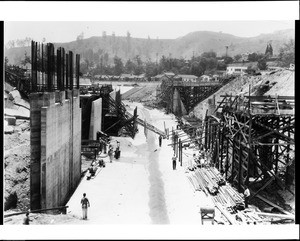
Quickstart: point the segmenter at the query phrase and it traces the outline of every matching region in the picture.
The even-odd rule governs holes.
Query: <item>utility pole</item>
[[[227,59],[228,51],[228,47],[230,46],[225,46],[226,50],[226,55],[225,55]]]

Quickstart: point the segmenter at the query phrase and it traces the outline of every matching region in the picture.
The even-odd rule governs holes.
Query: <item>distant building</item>
[[[211,81],[211,77],[207,75],[203,75],[199,77],[198,80],[198,81],[203,82],[207,82]]]
[[[196,82],[198,77],[194,75],[176,75],[176,78],[181,78],[182,81],[187,82]]]
[[[80,86],[91,86],[92,84],[91,80],[89,79],[91,78],[81,78],[80,76],[79,80]]]
[[[230,64],[228,65],[226,70],[226,74],[233,75],[242,75],[246,73],[247,68],[253,66],[253,63],[233,63],[235,64]],[[257,63],[254,64],[257,65]]]
[[[121,74],[120,76],[120,80],[127,81],[131,80],[133,75],[131,74]]]
[[[162,81],[164,79],[173,79],[174,76],[175,78],[175,73],[171,72],[167,72],[160,74],[153,77],[151,77],[151,81]]]

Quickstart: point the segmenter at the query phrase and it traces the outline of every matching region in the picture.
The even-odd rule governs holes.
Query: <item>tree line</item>
[[[183,58],[177,58],[167,57],[163,55],[159,60],[153,62],[149,59],[143,61],[139,55],[136,55],[135,57],[124,62],[120,57],[116,56],[113,57],[113,63],[109,65],[107,60],[109,57],[106,52],[106,61],[104,57],[101,57],[99,62],[91,61],[87,58],[85,58],[80,67],[82,73],[92,75],[111,75],[130,74],[139,75],[145,73],[146,77],[151,77],[164,72],[172,72],[176,74],[184,74],[200,76],[218,70],[226,70],[226,65],[233,62],[233,58],[229,57],[225,57],[217,58],[216,52],[210,51],[202,53],[200,56],[195,56],[188,60],[186,60]]]

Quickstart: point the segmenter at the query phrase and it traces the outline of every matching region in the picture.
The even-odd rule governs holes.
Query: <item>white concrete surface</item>
[[[107,157],[105,166],[94,179],[88,180],[84,177],[79,186],[67,204],[68,208],[68,213],[75,215],[81,218],[82,214],[80,201],[84,192],[90,200],[91,206],[88,210],[88,220],[82,220],[82,224],[177,224],[188,224],[201,225],[201,218],[199,212],[200,206],[210,202],[201,192],[194,192],[186,176],[184,167],[188,155],[183,155],[183,165],[177,164],[177,169],[173,171],[171,158],[173,154],[172,146],[168,146],[172,141],[163,139],[161,148],[158,144],[158,135],[149,131],[148,130],[147,139],[144,135],[144,128],[139,125],[139,131],[134,139],[118,137],[112,138],[120,141],[121,149],[121,158],[110,163]],[[164,121],[167,128],[171,129],[176,126],[175,117],[171,115],[167,115],[157,109],[151,110],[144,108],[138,103],[132,103],[123,101],[130,106],[129,112],[132,112],[135,106],[138,106],[138,114],[141,119],[145,119],[158,128],[164,131]],[[205,225],[212,225],[208,221]]]

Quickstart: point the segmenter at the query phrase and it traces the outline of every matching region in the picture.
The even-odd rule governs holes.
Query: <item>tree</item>
[[[190,74],[190,69],[188,65],[186,65],[184,66],[179,69],[179,73],[182,74]]]
[[[26,51],[25,50],[24,58],[21,62],[21,65],[26,66],[27,63],[29,63],[30,65],[31,61],[31,60],[29,56],[28,56]]]
[[[30,46],[32,39],[30,37],[26,37],[24,40],[24,42],[26,46]]]
[[[286,43],[280,48],[279,55],[279,64],[283,67],[288,67],[291,63],[294,64],[295,60],[295,43],[293,39],[290,39],[290,41]]]
[[[8,64],[9,61],[7,57],[5,57],[5,68],[7,68]]]
[[[158,69],[155,63],[151,62],[152,61],[147,61],[145,65],[145,73],[146,77],[150,77],[154,76],[158,74]]]
[[[114,74],[116,75],[120,75],[122,74],[124,70],[124,66],[122,61],[121,58],[120,58],[116,56],[114,58]]]
[[[84,36],[84,34],[85,33],[81,32],[82,33],[77,36],[76,41],[81,42],[79,41],[83,40]]]
[[[229,56],[224,56],[223,59],[224,57],[224,62],[226,65],[229,64],[233,62],[233,58]]]
[[[242,57],[242,55],[240,54],[238,54],[234,56],[234,61],[238,62]]]
[[[226,70],[227,65],[226,64],[224,61],[219,61],[217,65],[217,70]]]
[[[258,60],[258,56],[257,53],[252,53],[248,55],[248,61],[253,62],[254,62]]]
[[[17,39],[16,42],[17,47],[25,47],[25,40],[21,39]]]
[[[129,58],[125,64],[125,73],[130,74],[132,74],[133,73],[135,68],[135,65]]]
[[[190,74],[198,76],[198,77],[204,73],[206,66],[206,60],[205,58],[201,59],[203,60],[201,64],[201,61],[200,63],[197,61],[192,62],[190,69]],[[204,63],[205,64],[205,68],[204,65]],[[204,62],[205,59],[205,63]]]
[[[10,48],[14,48],[16,44],[17,43],[13,40],[11,40],[7,43],[7,47]]]
[[[271,44],[270,42],[267,46],[265,51],[265,55],[269,56],[273,56],[273,49],[271,45]]]
[[[217,54],[213,51],[208,51],[210,52],[205,52],[201,54],[201,57],[206,58],[216,58]]]
[[[266,70],[267,68],[267,64],[265,58],[260,58],[262,59],[258,60],[258,65],[257,65],[260,70]]]
[[[139,75],[143,73],[144,72],[143,63],[139,55],[136,55],[134,59],[135,65],[134,73],[135,75]]]

